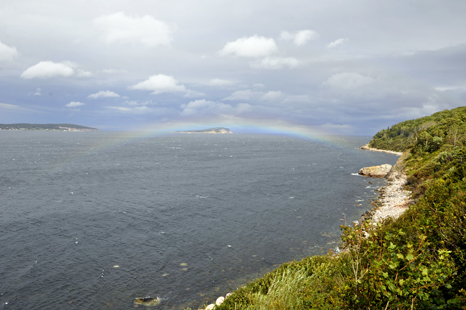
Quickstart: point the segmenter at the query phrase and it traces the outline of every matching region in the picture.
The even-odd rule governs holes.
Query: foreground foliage
[[[404,155],[396,165],[408,174],[408,185],[411,189],[416,202],[398,220],[390,220],[374,225],[369,222],[353,227],[342,226],[342,241],[346,250],[338,255],[331,253],[324,256],[307,257],[301,261],[284,264],[272,272],[238,290],[215,309],[466,309],[466,230],[466,108],[440,112],[430,117],[394,125],[389,131],[399,128],[416,128],[412,132],[403,130],[392,141],[403,141],[400,145],[405,145]],[[380,137],[388,132],[383,131],[374,137],[372,146],[380,147]],[[424,121],[436,123],[421,128]]]

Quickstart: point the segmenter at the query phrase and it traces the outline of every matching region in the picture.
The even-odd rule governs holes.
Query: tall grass
[[[263,310],[294,309],[304,305],[301,299],[301,295],[304,287],[308,286],[312,277],[308,277],[306,271],[302,269],[295,271],[286,269],[282,272],[276,274],[268,290],[267,294],[257,293],[253,293],[249,295],[251,305],[244,309],[249,310]]]

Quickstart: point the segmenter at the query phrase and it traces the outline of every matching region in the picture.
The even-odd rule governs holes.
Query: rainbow
[[[288,136],[317,142],[332,143],[335,135],[334,133],[328,130],[323,130],[315,126],[310,126],[288,122],[281,120],[259,119],[252,119],[232,117],[222,118],[180,120],[171,122],[159,123],[133,128],[130,131],[122,133],[121,138],[122,141],[130,139],[140,139],[158,136],[163,136],[175,131],[196,130],[217,127],[225,127],[229,128],[235,133],[252,133]]]
[[[116,132],[110,135],[105,135],[105,140],[96,140],[96,144],[91,147],[86,152],[73,154],[68,158],[63,160],[55,165],[56,170],[69,162],[85,160],[88,155],[98,153],[105,150],[116,148],[126,144],[131,144],[146,139],[171,135],[173,131],[194,130],[215,127],[228,127],[235,133],[249,133],[287,136],[333,146],[341,146],[341,136],[337,136],[333,132],[316,127],[296,124],[281,120],[254,119],[236,118],[229,117],[223,119],[215,118],[209,119],[197,119],[181,120],[162,123],[156,123],[151,125],[134,128],[126,131]]]

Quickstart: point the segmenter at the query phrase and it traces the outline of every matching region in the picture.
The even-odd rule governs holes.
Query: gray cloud
[[[466,2],[458,0],[432,1],[384,1],[359,0],[342,2],[337,0],[319,1],[292,0],[287,6],[280,1],[212,0],[165,2],[123,0],[115,2],[86,0],[66,3],[57,0],[31,1],[20,0],[1,4],[0,23],[1,98],[6,101],[49,111],[41,114],[25,111],[12,114],[11,122],[20,122],[29,119],[45,123],[66,117],[71,109],[63,109],[64,102],[84,102],[88,98],[107,98],[111,92],[125,97],[112,97],[108,108],[96,103],[72,114],[77,123],[129,128],[131,124],[143,125],[161,121],[168,122],[194,121],[200,115],[223,120],[234,116],[237,123],[244,119],[280,119],[285,124],[299,123],[347,133],[370,134],[396,122],[463,105],[466,99],[466,40],[464,35]],[[13,107],[7,108],[4,103],[2,111],[14,111]]]

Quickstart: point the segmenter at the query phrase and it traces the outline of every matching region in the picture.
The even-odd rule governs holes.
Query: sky
[[[246,0],[174,0],[170,1],[148,0],[77,1],[49,0],[0,0],[0,123],[71,123],[108,130],[195,129],[222,126],[235,130],[246,132],[268,127],[292,128],[300,126],[331,134],[370,135],[399,122],[466,105],[466,0],[397,0],[385,1],[363,0]]]

